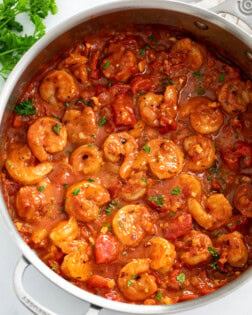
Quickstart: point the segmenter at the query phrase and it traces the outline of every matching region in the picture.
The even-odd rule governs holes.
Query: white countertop
[[[85,314],[88,308],[88,304],[66,293],[46,279],[33,267],[29,267],[25,275],[24,284],[28,292],[43,305],[44,305],[56,313],[62,315],[74,315]],[[0,268],[0,315],[28,315],[32,314],[19,301],[15,295],[12,281],[14,268],[21,255],[21,253],[15,244],[11,239],[0,217],[0,247],[1,251]],[[182,315],[248,315],[252,314],[252,304],[250,299],[252,290],[252,279],[244,285],[244,286],[225,297],[217,301],[206,306],[178,314]],[[59,10],[57,16],[51,16],[46,19],[47,30],[73,15],[86,8],[90,7],[95,4],[105,2],[105,0],[57,0]],[[214,3],[221,2],[221,0],[203,0],[205,7],[209,7]],[[118,314],[117,312],[102,310],[101,315],[113,315]]]

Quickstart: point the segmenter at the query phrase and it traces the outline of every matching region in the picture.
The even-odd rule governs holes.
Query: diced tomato
[[[170,221],[168,222],[170,223],[165,224],[164,235],[166,239],[170,240],[174,240],[184,235],[189,232],[192,228],[192,218],[190,214],[182,214]]]
[[[236,215],[232,216],[227,225],[227,228],[232,232],[236,230],[238,228],[247,223],[247,218],[243,215]]]
[[[115,84],[109,88],[109,93],[113,96],[115,97],[116,96],[120,94],[128,94],[131,90],[130,85],[126,84],[118,83],[119,84]]]
[[[152,90],[153,86],[153,83],[151,79],[150,78],[146,78],[142,76],[137,76],[132,79],[131,83],[130,83],[133,94],[144,92]]]
[[[113,235],[101,233],[98,236],[95,243],[95,250],[96,262],[97,264],[108,263],[116,259],[118,254],[119,246],[118,248],[118,243],[117,241]]]
[[[117,301],[121,301],[121,297],[120,297],[119,293],[118,293],[115,291],[111,291],[105,294],[104,295],[105,298],[109,300]]]
[[[89,288],[106,288],[110,289],[114,288],[115,284],[114,280],[109,278],[106,278],[102,276],[98,275],[92,275],[87,281],[86,283]]]
[[[136,119],[133,107],[132,106],[132,99],[129,95],[121,94],[116,97],[115,101],[112,105],[114,112],[114,120],[116,125],[119,126],[132,126],[136,123]]]
[[[223,152],[222,156],[224,161],[230,169],[238,169],[239,167],[239,158],[243,157],[243,161],[244,167],[250,167],[252,164],[252,145],[244,142],[242,141],[238,141],[234,143],[234,150],[228,150],[224,152]]]

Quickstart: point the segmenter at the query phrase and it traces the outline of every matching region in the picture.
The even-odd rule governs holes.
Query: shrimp
[[[179,252],[179,256],[182,261],[186,264],[192,266],[198,265],[198,264],[208,260],[210,258],[211,254],[208,248],[213,246],[212,242],[209,236],[201,232],[195,230],[191,230],[186,236],[185,235],[181,243],[182,250]]]
[[[184,53],[187,57],[187,63],[191,70],[192,70],[196,71],[200,69],[204,61],[206,54],[205,49],[200,45],[194,42],[190,39],[189,38],[185,38],[175,42],[171,49],[171,53]]]
[[[145,195],[147,188],[148,183],[145,177],[146,177],[144,172],[138,172],[136,173],[131,175],[126,184],[122,186],[120,193],[120,196],[126,201],[135,201],[141,198]]]
[[[154,276],[150,274],[150,259],[135,259],[124,266],[121,270],[117,281],[119,289],[128,300],[134,301],[143,300],[150,296],[157,291],[157,286],[156,281]]]
[[[249,103],[252,101],[252,85],[250,81],[248,81],[245,83],[243,82],[239,79],[233,79],[223,84],[217,94],[218,98],[219,101],[224,110],[228,113],[233,114],[246,111]]]
[[[151,268],[158,271],[162,273],[165,273],[169,271],[174,263],[175,262],[176,254],[175,248],[173,244],[165,239],[161,237],[154,237],[148,241],[146,245],[147,246],[147,256],[151,259],[151,263],[150,264]]]
[[[189,170],[197,172],[201,172],[209,168],[214,164],[215,158],[215,147],[213,141],[206,137],[204,137],[200,135],[190,136],[185,138],[184,141],[184,148],[187,153],[186,164]]]
[[[27,134],[27,139],[30,149],[31,147],[32,152],[37,159],[42,162],[49,159],[49,153],[56,153],[62,151],[66,145],[67,141],[67,134],[66,127],[58,120],[54,118],[50,117],[41,117],[36,120],[29,128]]]
[[[76,98],[79,94],[79,90],[77,85],[73,77],[69,73],[64,70],[54,70],[45,76],[39,88],[40,95],[43,100],[51,103],[56,104],[60,102],[68,102]]]
[[[52,229],[49,235],[50,238],[54,245],[58,246],[59,247],[61,243],[67,241],[71,241],[77,238],[78,234],[78,225],[76,220],[74,217],[70,217],[70,219],[61,221]]]
[[[83,84],[85,84],[88,80],[88,73],[86,63],[87,65],[88,59],[86,56],[81,55],[81,50],[84,50],[84,46],[80,45],[78,45],[76,49],[66,58],[59,64],[58,69],[69,69],[78,80]]]
[[[219,260],[222,263],[228,262],[231,266],[238,268],[240,268],[244,267],[247,262],[248,258],[248,251],[246,246],[244,243],[242,234],[236,231],[232,232],[234,233],[225,234],[221,236],[217,239],[217,243],[221,248],[221,256]]]
[[[110,200],[110,196],[107,190],[102,186],[98,184],[87,181],[80,181],[82,182],[75,183],[67,188],[65,206],[65,210],[70,216],[74,216],[78,220],[84,222],[89,222],[94,220],[98,217],[99,211],[99,207],[106,203]]]
[[[73,170],[77,172],[82,172],[86,175],[91,175],[95,174],[99,172],[103,163],[102,157],[100,151],[93,145],[83,145],[79,147],[71,154],[70,159],[70,163],[73,167]]]
[[[142,119],[148,126],[153,127],[164,127],[171,126],[177,112],[177,104],[178,100],[177,91],[175,86],[167,86],[165,91],[164,96],[150,92],[139,97],[138,99],[138,103],[140,114]]]
[[[252,186],[248,184],[244,184],[244,185],[239,186],[235,193],[234,198],[234,204],[237,209],[245,216],[249,218],[252,218]]]
[[[96,121],[97,121],[96,116],[92,108],[86,106],[82,111],[74,109],[66,110],[66,111],[63,117],[63,121],[66,126],[68,139],[73,143],[84,144],[92,142],[97,135],[98,129]]]
[[[193,97],[183,105],[180,109],[180,114],[182,118],[189,116],[191,125],[194,130],[199,133],[204,134],[209,134],[218,131],[222,125],[224,120],[223,115],[221,111],[218,107],[219,107],[219,103],[211,101],[211,100],[205,97]]]
[[[38,183],[40,181],[53,170],[53,163],[49,162],[45,162],[34,165],[28,165],[29,161],[31,160],[32,156],[31,152],[27,145],[18,148],[11,151],[5,162],[5,166],[8,172],[13,179],[23,184],[29,185]]]
[[[188,210],[199,225],[208,230],[213,230],[218,228],[228,223],[229,220],[232,215],[232,207],[228,201],[223,194],[214,194],[207,198],[206,204],[206,208],[210,211],[207,212],[202,206],[200,202],[193,198],[188,198]]]
[[[107,137],[104,143],[104,153],[106,158],[110,161],[115,163],[120,161],[121,155],[124,155],[124,160],[120,168],[119,172],[120,176],[124,179],[130,176],[132,171],[137,149],[138,149],[138,145],[135,139],[126,132],[121,132],[119,133],[114,133]]]
[[[123,244],[132,247],[138,246],[146,234],[147,233],[155,233],[153,222],[152,224],[151,216],[148,210],[145,206],[140,205],[132,205],[128,205],[118,210],[114,217],[112,222],[113,230],[116,236],[121,242]]]
[[[147,160],[150,168],[153,174],[157,176],[160,180],[161,179],[171,178],[182,170],[184,162],[183,153],[180,149],[174,142],[170,140],[160,139],[151,139],[145,146],[149,152],[148,152],[147,156]]]
[[[133,128],[128,131],[129,135],[135,138],[140,138],[143,133],[145,127],[145,123],[141,120],[139,120],[134,124]]]
[[[134,53],[126,49],[127,48],[120,44],[111,43],[107,51],[109,56],[102,61],[101,66],[103,74],[106,78],[124,82],[128,80],[133,73],[137,72],[137,62]]]
[[[63,261],[61,265],[61,270],[63,274],[67,277],[71,279],[82,281],[84,282],[85,281],[92,275],[92,271],[91,264],[89,261],[89,257],[86,251],[86,249],[81,248],[72,252],[71,252],[65,256]]]

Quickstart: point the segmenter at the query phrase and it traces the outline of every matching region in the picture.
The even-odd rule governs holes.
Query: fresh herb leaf
[[[225,73],[222,73],[219,77],[218,82],[223,82],[225,78]]]
[[[101,120],[100,120],[98,124],[100,125],[98,126],[102,126],[106,123],[107,119],[104,115]]]
[[[66,183],[64,184],[63,185],[64,189],[66,189],[68,184]]]
[[[180,188],[176,187],[171,191],[172,196],[173,195],[177,195],[181,192]]]
[[[141,178],[141,181],[147,184],[148,186],[148,183],[146,179],[145,178]]]
[[[57,267],[55,263],[51,263],[50,265],[51,269],[57,272],[58,271]]]
[[[208,247],[208,251],[209,251],[213,258],[214,262],[216,262],[220,257],[219,253],[215,250],[216,249],[212,247]]]
[[[92,73],[91,69],[88,67],[86,67],[87,71],[90,73]]]
[[[162,301],[162,294],[160,291],[156,296],[155,298],[159,301]]]
[[[144,49],[140,49],[140,56],[145,56],[145,49],[143,48]]]
[[[128,280],[127,283],[127,289],[133,282],[131,280]]]
[[[34,103],[32,99],[30,97],[27,101],[23,101],[21,102],[16,106],[14,111],[19,115],[27,116],[30,115],[35,115],[36,113],[36,109],[33,105]]]
[[[103,67],[104,70],[108,68],[110,64],[110,61],[107,61]]]
[[[132,273],[131,278],[133,279],[137,278],[137,275],[133,275]]]
[[[233,223],[228,223],[227,226],[229,227],[233,225]]]
[[[164,199],[161,194],[157,195],[154,195],[152,198],[151,196],[147,198],[149,199],[147,200],[154,201],[156,202],[158,206],[163,207]]]
[[[62,126],[57,123],[52,127],[52,129],[56,135],[59,135],[60,133],[61,128],[62,130]]]
[[[178,282],[182,284],[185,280],[185,278],[186,278],[184,273],[183,272],[179,274],[176,278]]]
[[[118,221],[119,226],[122,228],[124,228],[124,226],[121,221]]]
[[[72,152],[70,151],[66,151],[66,153],[70,155]]]
[[[80,190],[80,188],[76,188],[78,189],[75,189],[72,193],[76,196],[79,194]]]
[[[193,72],[193,74],[197,79],[199,81],[203,79],[203,77],[200,72],[201,71],[195,71],[197,72]]]
[[[105,210],[106,214],[110,215],[112,211],[116,208],[120,209],[121,207],[121,205],[118,200],[114,200],[116,201],[112,201]]]
[[[94,182],[96,181],[90,178],[87,180],[90,182]]]
[[[146,153],[150,153],[150,147],[147,145],[146,145],[142,148]]]
[[[40,186],[38,190],[40,191],[40,192],[45,190],[45,188],[42,184],[42,186]]]
[[[211,176],[207,176],[207,180],[210,181],[212,180],[212,177]]]

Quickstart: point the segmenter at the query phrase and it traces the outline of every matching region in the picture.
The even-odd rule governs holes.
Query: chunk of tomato
[[[174,240],[184,235],[189,232],[192,228],[192,218],[190,214],[181,214],[164,225],[164,235],[166,239],[170,240]]]
[[[99,234],[95,242],[95,252],[96,262],[97,264],[108,263],[116,259],[118,254],[118,243],[114,236],[110,234],[100,233],[102,234]]]
[[[132,126],[136,123],[136,119],[133,107],[132,106],[132,99],[129,95],[121,94],[116,97],[115,101],[112,105],[114,112],[114,121],[117,126]]]

